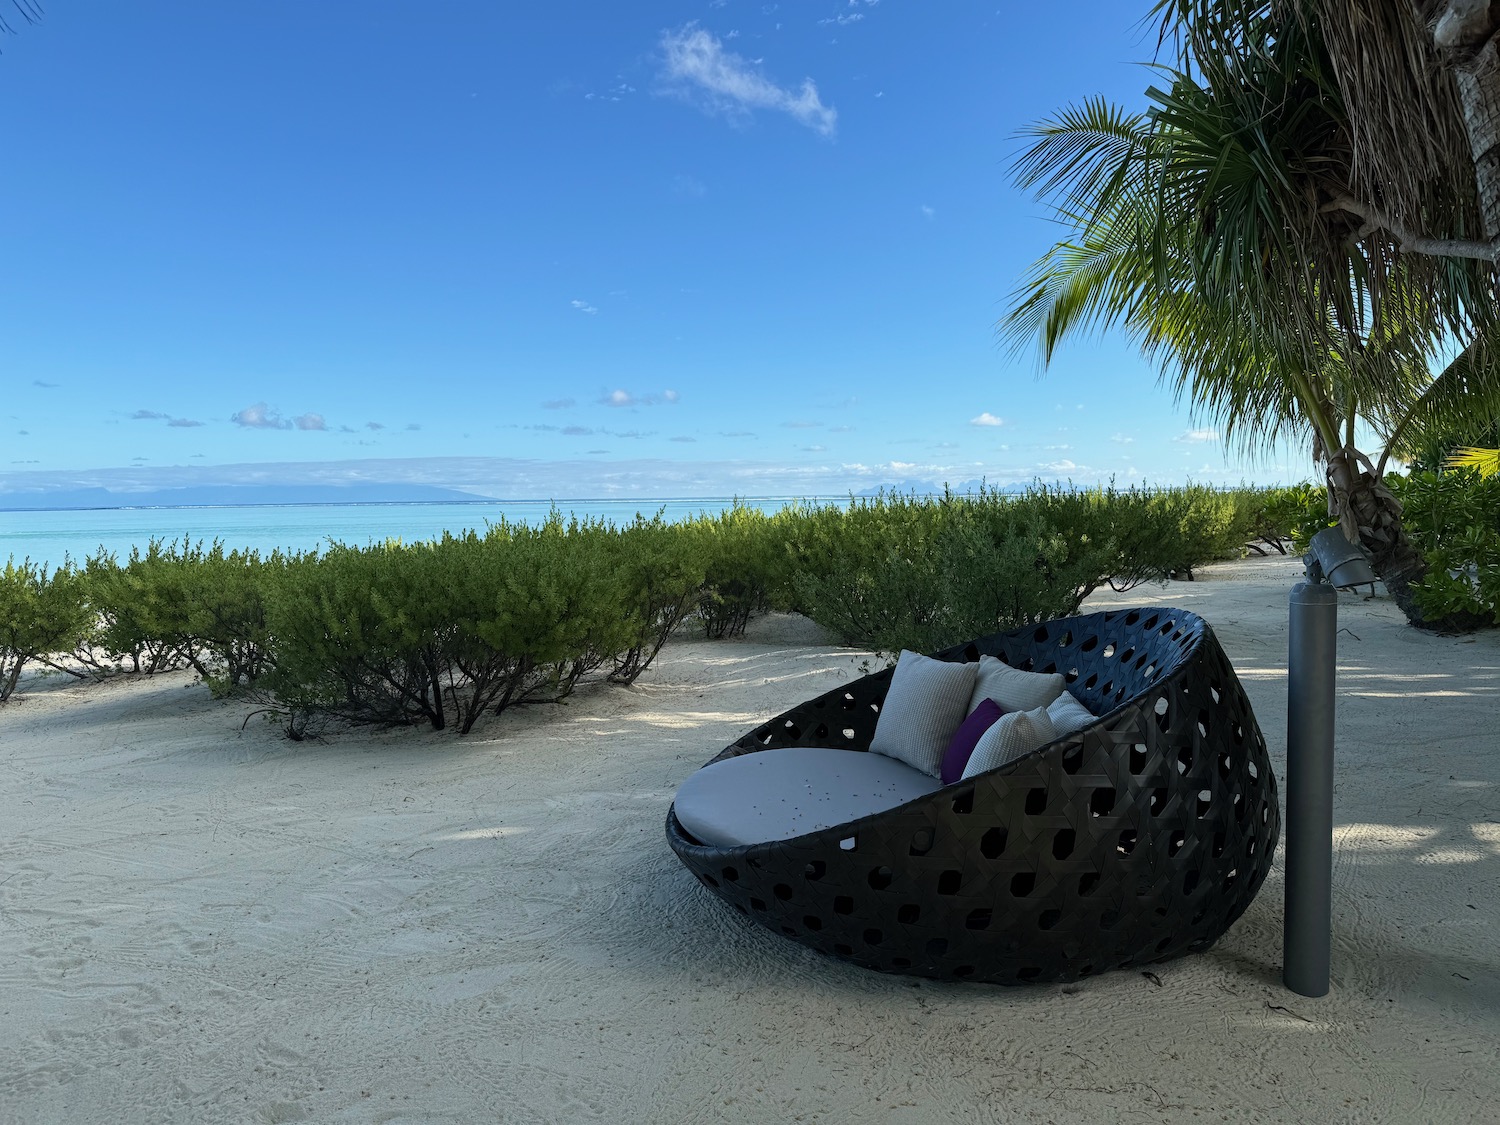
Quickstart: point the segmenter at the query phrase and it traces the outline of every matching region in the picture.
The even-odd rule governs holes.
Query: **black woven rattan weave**
[[[811,947],[871,968],[938,978],[1013,983],[1067,980],[1209,948],[1244,911],[1266,878],[1280,830],[1276,785],[1260,729],[1231,666],[1206,621],[1182,610],[1154,608],[1091,614],[983,639],[936,654],[947,661],[970,661],[987,652],[1022,670],[1065,672],[1071,690],[1101,721],[997,770],[958,783],[895,809],[791,840],[740,847],[705,846],[687,834],[669,810],[667,840],[684,864],[720,897],[755,920]],[[893,672],[889,668],[805,703],[755,729],[713,760],[789,745],[867,749]]]

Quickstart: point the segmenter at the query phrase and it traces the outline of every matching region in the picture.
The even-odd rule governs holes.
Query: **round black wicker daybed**
[[[700,881],[743,914],[806,945],[867,967],[929,977],[1009,984],[1068,980],[1208,949],[1245,910],[1270,869],[1280,827],[1276,785],[1260,729],[1232,668],[1206,621],[1182,610],[1155,608],[1095,613],[993,636],[935,654],[942,661],[973,661],[987,653],[1020,670],[1064,673],[1071,692],[1099,719],[1001,768],[957,782],[885,812],[791,839],[734,847],[706,846],[688,834],[671,809],[665,825],[670,846]],[[867,750],[893,673],[887,669],[825,694],[765,723],[723,751],[714,761],[772,748],[798,746]]]

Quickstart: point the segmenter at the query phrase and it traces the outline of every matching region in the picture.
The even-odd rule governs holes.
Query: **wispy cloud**
[[[759,72],[751,61],[724,49],[722,42],[707,31],[690,23],[675,31],[664,31],[660,41],[665,63],[663,75],[671,90],[694,97],[710,112],[723,114],[731,119],[742,118],[757,108],[782,112],[827,138],[835,135],[838,111],[822,102],[815,83],[808,77],[796,90],[780,86]]]
[[[1173,439],[1175,442],[1196,443],[1219,441],[1219,435],[1216,430],[1209,428],[1188,429]]]
[[[294,419],[295,429],[306,431],[325,431],[327,427],[324,417],[320,414],[309,412]]]
[[[200,427],[205,424],[201,421],[185,418],[172,418],[167,423],[169,427],[180,428],[191,428]]]
[[[1004,425],[1004,419],[986,411],[975,417],[970,419],[970,425],[984,427],[998,427]]]
[[[1120,444],[1130,444],[1134,442],[1134,437],[1120,433],[1117,433],[1111,436],[1111,441]]]
[[[31,384],[39,388],[50,389],[56,389],[60,387],[60,384],[46,381],[39,379],[34,379]]]
[[[171,417],[167,413],[141,409],[133,412],[129,417],[134,420],[166,420]]]
[[[701,180],[689,175],[675,175],[672,181],[672,192],[680,198],[701,199],[707,194],[707,187]]]
[[[832,25],[839,26],[846,26],[864,19],[864,12],[849,12],[822,19],[817,21],[820,26]]]
[[[694,443],[698,440],[695,437],[687,435],[679,435],[668,439],[672,442],[677,443]]]
[[[570,303],[572,308],[589,315],[594,315],[598,313],[598,308],[583,300],[574,299]]]
[[[550,400],[541,404],[544,409],[555,410],[572,408],[576,405],[576,401],[571,398],[561,398],[563,399]]]
[[[808,429],[821,427],[822,423],[817,421],[805,420],[790,420],[781,424],[784,428],[799,429]]]
[[[676,403],[680,396],[675,390],[669,389],[657,394],[636,395],[624,389],[616,389],[600,397],[600,403],[611,407],[620,408],[651,406]]]
[[[242,427],[256,429],[291,429],[294,423],[284,418],[264,402],[260,402],[250,405],[230,416],[230,421]]]
[[[379,431],[385,428],[384,424],[376,421],[368,421],[365,425],[365,429],[372,431]]]
[[[921,213],[929,220],[933,219],[935,215],[935,209],[931,206],[927,204],[921,204],[920,209]]]

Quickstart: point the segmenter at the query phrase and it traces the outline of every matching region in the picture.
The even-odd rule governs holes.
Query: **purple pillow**
[[[945,785],[949,785],[961,779],[963,772],[981,737],[1005,712],[994,700],[985,698],[968,716],[953,735],[946,749],[940,768],[940,780]]]

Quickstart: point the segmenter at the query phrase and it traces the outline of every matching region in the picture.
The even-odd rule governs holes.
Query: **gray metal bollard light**
[[[1292,590],[1289,601],[1289,648],[1287,757],[1286,876],[1284,908],[1284,985],[1305,997],[1321,997],[1329,991],[1331,944],[1334,715],[1336,667],[1337,591],[1330,584],[1303,582]]]

